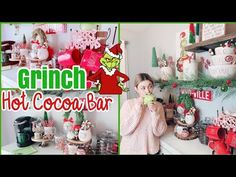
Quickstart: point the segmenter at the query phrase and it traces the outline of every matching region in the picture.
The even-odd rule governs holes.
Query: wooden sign
[[[217,37],[224,35],[225,35],[226,30],[225,32],[226,25],[224,24],[202,24],[201,31],[202,39],[201,37],[202,41],[203,41]]]
[[[208,101],[212,101],[212,91],[210,90],[202,90],[202,91],[194,89],[182,88],[180,88],[180,94],[184,94],[185,93],[190,94],[190,96],[194,99],[196,99]]]

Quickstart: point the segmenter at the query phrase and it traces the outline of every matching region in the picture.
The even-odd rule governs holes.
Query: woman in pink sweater
[[[120,150],[120,154],[157,154],[160,149],[160,136],[166,131],[167,127],[165,118],[164,111],[162,104],[156,101],[152,104],[144,105],[144,95],[153,93],[153,85],[154,85],[153,81],[149,75],[145,73],[141,73],[136,75],[135,82],[135,89],[139,96],[138,98],[131,99],[124,102],[121,109],[121,127],[120,132],[122,137],[121,140]]]

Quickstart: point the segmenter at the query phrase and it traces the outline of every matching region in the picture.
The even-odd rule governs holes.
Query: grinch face
[[[114,68],[118,66],[120,62],[120,59],[116,58],[113,57],[106,53],[100,60],[100,63],[104,66],[110,71]]]

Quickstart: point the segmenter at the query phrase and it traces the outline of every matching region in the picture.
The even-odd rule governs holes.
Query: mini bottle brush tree
[[[51,118],[49,121],[48,114],[45,110],[44,112],[44,116],[42,121],[41,122],[44,127],[53,127],[55,123]]]

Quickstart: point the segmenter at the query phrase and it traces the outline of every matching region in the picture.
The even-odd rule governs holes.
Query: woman
[[[122,138],[121,141],[120,154],[158,154],[160,150],[160,136],[166,131],[167,127],[164,114],[164,110],[162,104],[156,101],[146,106],[144,103],[144,95],[153,93],[153,88],[154,84],[152,78],[148,74],[144,73],[139,73],[141,74],[136,75],[135,82],[135,90],[140,97],[132,99],[125,101],[121,109],[121,134]]]

